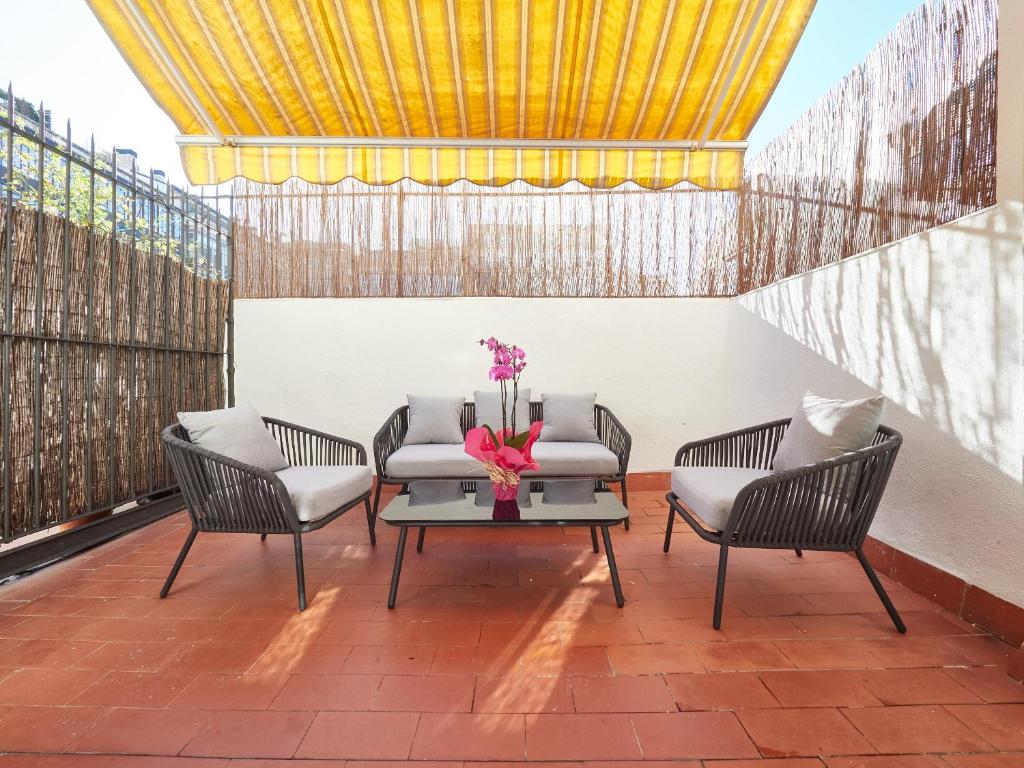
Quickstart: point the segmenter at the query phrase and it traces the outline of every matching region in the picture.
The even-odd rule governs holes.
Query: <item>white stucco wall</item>
[[[490,358],[474,341],[492,334],[518,344],[528,351],[529,366],[522,383],[532,388],[534,400],[543,392],[597,392],[598,400],[621,418],[634,437],[630,471],[667,470],[678,447],[687,440],[714,433],[724,421],[723,383],[729,360],[722,347],[731,305],[728,299],[505,299],[497,298],[407,299],[310,299],[242,300],[236,302],[236,400],[251,400],[261,412],[357,439],[370,447],[373,434],[408,394],[455,394],[471,398],[474,390],[496,387],[486,378]]]
[[[861,397],[880,390],[887,398],[885,421],[900,430],[906,438],[871,535],[1018,605],[1024,606],[1024,393],[1022,343],[1024,323],[1024,261],[1021,248],[1024,219],[1019,203],[1004,203],[952,223],[736,298],[728,335],[729,361],[735,366],[727,411],[736,426],[788,414],[806,388],[826,396]]]

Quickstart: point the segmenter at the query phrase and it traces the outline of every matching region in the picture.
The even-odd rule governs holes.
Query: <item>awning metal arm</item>
[[[176,85],[186,97],[194,111],[204,124],[206,128],[219,142],[223,143],[225,138],[208,111],[204,106],[150,23],[148,19],[140,10],[134,0],[122,0],[125,6],[166,69],[174,80]]]

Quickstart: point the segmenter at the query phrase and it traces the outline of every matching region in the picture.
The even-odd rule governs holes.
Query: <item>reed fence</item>
[[[0,240],[3,309],[0,328],[0,407],[0,541],[6,541],[173,490],[176,486],[159,439],[159,430],[174,420],[176,410],[221,407],[225,399],[225,326],[230,309],[230,220],[204,201],[118,164],[116,152],[108,161],[71,143],[70,132],[62,139],[17,111],[9,94],[5,110],[0,110]]]
[[[737,237],[739,257],[737,291],[742,293],[929,229],[995,203],[997,0],[930,0],[911,13],[855,68],[800,119],[746,164]]]
[[[729,263],[716,255],[735,252],[735,237],[729,223],[736,210],[736,194],[706,192],[687,186],[656,193],[630,184],[611,190],[593,190],[574,182],[555,190],[539,189],[518,181],[498,189],[484,188],[462,181],[445,188],[430,188],[408,180],[377,188],[352,179],[325,187],[293,179],[281,185],[265,185],[242,179],[234,186],[236,291],[238,298],[409,296],[579,296],[598,297],[716,295],[729,291],[734,280]]]

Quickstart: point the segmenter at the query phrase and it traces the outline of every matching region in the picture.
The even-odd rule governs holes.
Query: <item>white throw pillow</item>
[[[464,397],[429,397],[408,395],[409,413],[409,425],[403,444],[458,444],[464,441],[461,425],[464,403]]]
[[[781,472],[820,462],[868,447],[874,438],[881,420],[884,402],[883,396],[848,401],[818,397],[808,390],[777,448],[773,464],[774,471]]]
[[[286,468],[288,464],[277,442],[268,430],[261,417],[250,403],[242,403],[235,407],[203,412],[178,412],[177,417],[180,424],[184,427],[193,443],[212,452],[273,472]]]
[[[574,394],[546,394],[542,395],[543,405],[543,427],[539,437],[539,441],[562,442],[601,442],[595,427],[594,410],[596,393]]]
[[[487,425],[496,431],[501,428],[501,391],[475,391],[474,395],[475,407],[475,423],[476,427]],[[530,423],[530,404],[531,390],[527,388],[521,388],[518,393],[518,398],[515,407],[516,432],[528,431]],[[510,391],[507,398],[507,418],[509,429],[512,425],[512,395]]]

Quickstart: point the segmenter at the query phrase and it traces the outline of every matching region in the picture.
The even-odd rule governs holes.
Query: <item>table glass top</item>
[[[419,493],[416,487],[410,488],[410,493],[396,496],[378,516],[387,523],[401,525],[412,523],[439,524],[536,523],[567,524],[592,522],[599,525],[622,521],[629,515],[615,493],[605,491],[591,492],[589,488],[571,487],[549,483],[543,492],[519,493],[518,518],[506,503],[496,510],[493,495],[489,489],[461,492],[456,481],[433,481],[428,493]],[[448,488],[440,486],[441,482],[450,483]]]

